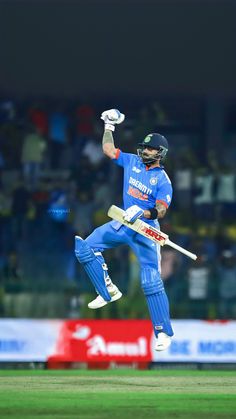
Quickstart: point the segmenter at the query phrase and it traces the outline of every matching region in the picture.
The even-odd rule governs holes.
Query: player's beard
[[[157,162],[159,160],[160,156],[158,155],[158,151],[156,155],[152,155],[152,156],[143,152],[142,149],[138,149],[138,155],[141,159],[144,164],[148,166],[152,165],[152,164]]]

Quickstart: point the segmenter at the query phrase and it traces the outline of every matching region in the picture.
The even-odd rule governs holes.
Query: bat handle
[[[197,255],[187,250],[171,241],[172,240],[167,239],[165,242],[165,245],[168,245],[173,248],[184,254],[194,260],[198,259],[197,258]]]

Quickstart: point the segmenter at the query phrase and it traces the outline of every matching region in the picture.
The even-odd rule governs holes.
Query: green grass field
[[[17,370],[0,370],[0,418],[53,418],[58,419],[65,418],[108,419],[128,418],[132,419],[169,418],[226,418],[236,418],[236,373],[232,371],[217,371],[163,370],[144,371],[134,370],[118,370],[95,371],[85,370]]]

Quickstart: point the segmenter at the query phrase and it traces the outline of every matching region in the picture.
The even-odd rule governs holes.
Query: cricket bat
[[[154,242],[162,246],[167,245],[173,248],[189,257],[194,260],[197,260],[197,255],[191,252],[176,244],[170,240],[168,235],[151,226],[142,220],[138,219],[133,223],[128,222],[124,220],[125,211],[114,205],[112,205],[108,211],[108,216],[142,235],[148,238]]]

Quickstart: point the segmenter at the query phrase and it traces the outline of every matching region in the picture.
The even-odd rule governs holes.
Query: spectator
[[[6,258],[6,263],[3,270],[4,279],[5,279],[6,290],[12,290],[16,291],[16,289],[20,288],[21,290],[22,283],[21,285],[22,279],[22,272],[20,267],[19,258],[17,252],[13,249],[8,255],[7,260]]]
[[[94,134],[94,111],[92,107],[88,105],[82,105],[76,108],[76,133],[79,139],[80,138],[87,138],[85,139],[92,137]]]
[[[97,180],[94,186],[94,200],[96,209],[103,209],[103,211],[107,211],[107,210],[111,204],[112,200],[111,196],[112,192],[110,186],[108,182],[108,179],[97,179]]]
[[[179,254],[173,249],[169,247],[164,247],[161,253],[161,268],[162,278],[165,283],[165,288],[170,300],[176,301],[176,297],[178,298],[177,292],[178,290],[178,286],[177,277],[178,273],[181,263],[181,258]]]
[[[229,249],[224,251],[223,251],[219,262],[216,269],[218,280],[219,298],[220,296],[219,305],[219,310],[220,318],[227,319],[236,319],[236,255]]]
[[[81,236],[81,237],[85,237],[90,233],[93,228],[93,221],[94,203],[92,197],[89,193],[83,192],[79,192],[77,202],[75,203],[73,211],[74,213],[73,227],[77,234]],[[85,216],[86,213],[86,218]]]
[[[191,156],[186,152],[179,157],[178,161],[179,163],[175,170],[174,175],[175,200],[177,210],[190,210],[192,206],[192,199],[193,175],[193,171],[191,161]]]
[[[36,105],[36,106],[31,107],[28,112],[30,123],[33,125],[40,135],[46,138],[47,138],[48,134],[48,118],[47,114],[41,107]]]
[[[104,160],[104,155],[102,152],[100,142],[97,137],[91,137],[86,143],[82,152],[82,155],[87,157],[89,161],[89,164],[94,166],[95,169],[99,168],[102,164]]]
[[[12,197],[12,211],[13,233],[16,240],[19,240],[25,237],[26,229],[26,225],[27,213],[29,208],[30,202],[30,193],[24,184],[23,180],[19,180],[13,192]]]
[[[207,168],[202,168],[195,176],[194,184],[195,190],[195,196],[193,201],[194,203],[194,213],[196,217],[204,219],[209,221],[211,220],[215,220],[215,177],[213,173],[211,173]]]
[[[211,283],[212,277],[212,269],[205,254],[198,254],[198,257],[196,261],[190,265],[186,272],[187,289],[188,307],[188,312],[187,316],[190,318],[208,319],[210,314],[210,304],[213,300],[213,292],[211,288],[213,284]]]
[[[68,141],[68,119],[65,113],[58,107],[57,111],[52,112],[49,118],[49,137],[51,141],[51,149],[50,153],[51,157],[51,165],[52,169],[60,169],[62,165],[62,157],[64,150],[65,152],[66,145]]]
[[[2,179],[3,171],[5,167],[5,160],[1,151],[0,152],[0,186],[2,186]]]
[[[5,188],[4,187],[4,186],[0,184],[0,250],[1,248],[4,254],[6,252],[11,248],[12,244],[12,195],[10,191]]]
[[[218,175],[217,179],[216,200],[219,206],[220,219],[222,220],[233,221],[235,217],[236,211],[236,178],[235,174],[226,167],[224,167]]]
[[[37,130],[25,136],[23,143],[22,151],[22,155],[21,159],[23,167],[23,173],[26,184],[31,190],[35,190],[38,185],[41,173],[44,157],[44,153],[46,149],[46,143],[45,139],[41,136]]]
[[[91,167],[88,156],[82,156],[82,158],[78,160],[77,161],[75,165],[72,169],[71,172],[70,180],[74,180],[79,193],[86,192],[90,194],[91,193],[92,193],[94,187],[97,174],[93,167]]]
[[[68,200],[66,184],[63,182],[58,181],[54,183],[54,184],[50,194],[48,212],[52,220],[58,223],[66,223],[68,219],[70,211]]]

